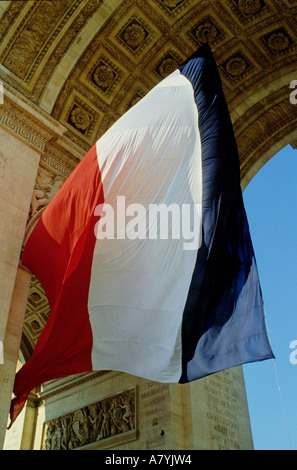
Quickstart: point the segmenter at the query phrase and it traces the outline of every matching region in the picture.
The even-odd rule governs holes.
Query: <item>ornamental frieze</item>
[[[97,444],[99,448],[113,446],[120,443],[136,439],[136,435],[135,388],[90,404],[80,409],[68,413],[53,419],[44,424],[44,436],[42,450],[73,450],[83,447]]]

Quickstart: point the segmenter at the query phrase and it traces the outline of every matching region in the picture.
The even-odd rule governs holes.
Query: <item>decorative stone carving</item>
[[[291,39],[287,33],[284,29],[280,29],[280,30],[275,31],[266,36],[265,35],[265,40],[267,43],[270,49],[274,52],[278,52],[286,50],[292,43]]]
[[[246,70],[249,66],[245,59],[240,55],[238,55],[231,57],[224,65],[224,67],[227,72],[230,76],[235,77],[242,75]]]
[[[247,185],[253,166],[258,169],[275,147],[290,142],[297,149],[297,122],[296,109],[289,101],[289,82],[296,69],[297,47],[297,30],[296,26],[297,2],[293,0],[227,0],[223,1],[203,0],[107,0],[71,0],[19,2],[0,2],[0,79],[11,86],[9,97],[6,87],[4,104],[0,106],[0,126],[41,155],[41,165],[51,172],[53,178],[58,174],[67,178],[82,156],[75,153],[75,144],[83,150],[82,155],[114,121],[197,48],[197,43],[209,42],[219,65],[239,147],[242,177]],[[39,299],[35,291],[29,297],[23,339],[22,350],[28,360],[37,338],[49,314],[44,295]],[[69,434],[74,413],[61,418],[58,427],[55,420],[52,425],[54,447],[65,448],[70,439]],[[35,188],[36,219],[49,201],[49,190]],[[87,410],[87,419],[96,431],[98,424],[98,403]],[[84,440],[83,414],[77,413],[75,417],[77,432],[79,442]],[[0,185],[7,176],[8,166],[7,157],[0,154]],[[96,441],[95,430],[90,438],[90,442],[108,443],[111,439],[130,434],[125,432]],[[37,105],[31,117],[25,110],[29,105],[29,100]],[[55,137],[66,132],[64,142],[68,139],[67,149]],[[86,128],[88,120],[76,109],[75,105],[87,113],[91,120]],[[28,233],[35,220],[33,216],[27,227]],[[31,290],[39,288],[34,279]],[[108,436],[108,432],[102,430],[102,435]],[[153,423],[156,428],[158,416]],[[116,408],[120,417],[121,408]]]
[[[161,0],[161,1],[168,9],[173,10],[179,6],[180,4],[184,2],[184,0]]]
[[[153,29],[142,15],[139,15],[137,9],[134,14],[124,24],[115,37],[126,49],[133,56],[137,55],[138,56],[146,49],[151,42],[155,34]]]
[[[81,97],[77,96],[70,100],[70,104],[66,109],[67,121],[74,130],[81,135],[88,139],[92,134],[94,127],[95,123],[99,116],[94,109],[89,106]],[[90,149],[90,144],[89,144],[86,150]],[[73,139],[71,134],[71,138]]]
[[[39,210],[47,205],[58,191],[64,180],[61,176],[52,174],[46,169],[39,167],[36,179],[36,182],[32,197],[31,206],[30,217],[32,218]]]
[[[68,140],[61,139],[59,142],[59,140],[48,142],[45,146],[43,153],[41,155],[41,167],[47,168],[55,174],[58,174],[65,179],[71,174],[76,167],[79,162],[84,156],[86,152],[82,148],[76,147],[74,143]]]
[[[33,4],[23,21],[22,27],[19,27],[16,35],[6,49],[3,61],[4,65],[17,76],[22,79],[30,80],[36,68],[42,60],[46,50],[48,49],[63,26],[71,14],[71,4],[73,0],[56,0],[54,9],[51,2],[45,1],[37,4]],[[76,5],[72,7],[76,8],[79,3],[76,1]]]
[[[30,324],[31,328],[35,331],[33,332],[38,331],[39,331],[41,327],[40,323],[36,320],[32,320],[34,321],[30,322]]]
[[[41,299],[41,298],[40,294],[36,292],[31,292],[33,293],[30,293],[28,298],[33,302],[36,303],[40,301]]]
[[[88,445],[89,444],[104,441],[115,436],[119,436],[125,433],[135,430],[136,426],[135,403],[135,388],[118,394],[112,397],[96,402],[77,410],[56,418],[46,423],[45,440],[42,450],[70,450]]]
[[[50,312],[50,308],[44,290],[36,277],[32,275],[26,311],[21,346],[21,350],[26,361],[30,359],[40,334],[44,326],[48,319]]]
[[[91,121],[91,118],[86,111],[79,107],[79,106],[75,105],[72,110],[70,114],[70,121],[74,126],[77,129],[82,131],[83,133],[87,129]]]
[[[210,43],[217,38],[217,37],[220,33],[219,29],[217,27],[210,19],[207,19],[201,23],[195,28],[191,31],[191,35],[200,43],[205,43],[209,42]]]
[[[90,64],[86,67],[84,67],[83,72],[80,77],[80,81],[86,88],[88,90],[92,87],[91,89],[98,94],[98,91],[103,94],[100,96],[104,97],[104,100],[109,101],[110,96],[114,94],[115,89],[123,78],[124,72],[118,67],[113,59],[112,60],[106,55],[99,52],[98,57],[96,60],[90,62]],[[89,92],[87,90],[87,95]]]
[[[260,0],[238,0],[238,7],[243,13],[247,15],[251,15],[257,13],[263,6],[263,2]]]
[[[129,24],[124,30],[121,35],[121,37],[126,44],[134,51],[138,48],[145,39],[148,34],[149,34],[144,28],[137,20],[133,19]]]
[[[101,61],[94,71],[92,75],[93,81],[96,85],[104,91],[106,91],[112,84],[116,76],[115,72],[108,66],[102,62]]]
[[[144,96],[145,95],[139,92],[136,92],[136,93],[132,98],[128,105],[127,110],[139,102]]]
[[[164,78],[170,74],[175,70],[176,70],[179,64],[176,58],[172,56],[169,52],[159,63],[156,68],[156,71],[160,77]]]

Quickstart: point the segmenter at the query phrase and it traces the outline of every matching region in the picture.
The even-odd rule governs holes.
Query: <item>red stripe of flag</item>
[[[13,392],[16,396],[11,405],[11,425],[21,411],[31,390],[41,383],[60,377],[92,370],[91,356],[92,344],[92,333],[89,320],[88,305],[88,298],[92,261],[95,242],[94,227],[99,218],[94,216],[95,207],[105,201],[97,157],[95,144],[64,184],[51,203],[44,211],[25,247],[22,259],[23,263],[34,273],[44,286],[51,306],[50,316],[38,340],[32,357],[17,373]]]

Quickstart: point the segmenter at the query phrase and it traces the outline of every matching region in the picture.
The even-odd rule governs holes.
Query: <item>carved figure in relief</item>
[[[83,445],[87,443],[89,436],[89,425],[85,409],[84,409],[76,411],[73,418],[72,428],[75,434],[76,438],[76,442],[79,442],[79,445]]]
[[[51,443],[51,450],[59,450],[61,447],[61,439],[62,435],[61,430],[61,419],[57,419],[56,422],[56,424],[54,432],[52,436]]]
[[[130,429],[133,429],[134,420],[133,419],[134,414],[132,408],[132,406],[130,402],[130,397],[126,394],[124,394],[123,399],[123,405],[119,405],[125,410],[125,412],[123,416],[123,420],[129,425]]]
[[[69,430],[71,421],[71,417],[68,415],[67,415],[61,418],[61,428],[62,433],[61,442],[61,449],[66,450],[67,450],[69,439],[70,441],[70,434]]]
[[[52,420],[47,424],[46,437],[44,448],[47,450],[70,450],[94,442],[107,439],[110,437],[135,429],[135,413],[134,392],[129,391],[90,405],[76,411]]]
[[[47,429],[46,435],[45,448],[47,450],[52,450],[52,438],[55,431],[55,426],[53,421],[51,421],[48,426]]]
[[[98,418],[96,430],[96,439],[97,441],[101,439],[102,438],[101,434],[101,430],[103,421],[103,408],[101,403],[99,403],[97,404]]]
[[[99,417],[96,404],[93,404],[88,407],[89,413],[90,436],[91,441],[93,441],[97,439],[97,434]]]
[[[101,439],[104,439],[110,437],[111,433],[111,415],[110,413],[112,406],[109,401],[106,401],[103,405],[103,419],[101,431]]]
[[[48,204],[57,192],[61,186],[64,180],[61,176],[57,175],[53,175],[47,170],[43,168],[39,167],[36,179],[35,187],[33,193],[31,204],[31,217],[40,209]]]

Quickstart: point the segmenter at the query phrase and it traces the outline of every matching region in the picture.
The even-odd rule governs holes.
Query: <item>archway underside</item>
[[[154,86],[171,72],[204,42],[209,42],[219,67],[239,149],[243,190],[262,166],[287,143],[297,148],[297,107],[290,103],[290,82],[296,80],[297,46],[297,0],[175,0],[69,0],[41,1],[0,1],[0,79],[15,89],[65,126],[67,138],[84,154],[90,147],[113,123]],[[25,358],[29,358],[49,311],[45,297],[37,280],[33,278],[29,298],[22,347]],[[56,188],[60,177],[69,174],[79,159],[57,154],[61,149],[53,143],[41,158],[39,180],[49,179]],[[46,164],[55,153],[64,167],[58,171]],[[31,219],[35,215],[32,208]]]

